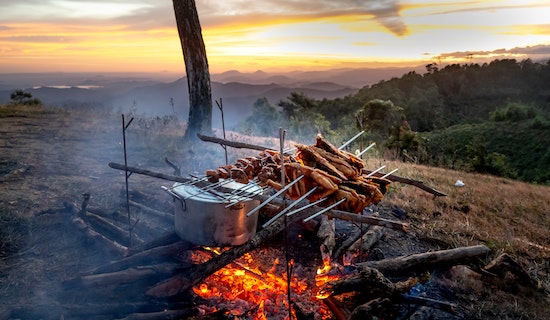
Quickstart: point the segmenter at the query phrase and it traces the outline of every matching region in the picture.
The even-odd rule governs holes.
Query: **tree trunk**
[[[173,0],[174,11],[180,40],[184,57],[189,94],[189,114],[187,128],[184,138],[185,141],[193,141],[197,140],[197,133],[212,134],[212,102],[210,76],[205,46],[203,41],[200,23],[196,7],[194,0]]]

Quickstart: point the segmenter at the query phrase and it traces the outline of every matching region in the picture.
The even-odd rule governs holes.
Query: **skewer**
[[[284,154],[288,154],[296,151],[298,149],[295,147],[291,148],[290,148],[283,151]]]
[[[245,196],[244,194],[248,193],[252,196],[253,196],[257,195],[255,193],[247,192],[247,190],[252,188],[253,187],[257,187],[259,186],[253,183],[248,184],[242,188],[238,189],[234,191],[225,198],[225,202],[229,202],[230,203],[225,206],[227,208],[232,206],[237,203],[246,200],[248,200],[250,197]],[[266,188],[262,187],[260,187],[261,192],[265,191]]]
[[[399,170],[398,169],[398,168],[395,169],[386,174],[381,177],[383,179],[389,176]]]
[[[364,177],[366,178],[371,177],[373,175],[386,167],[384,164],[383,166],[382,166],[379,168],[373,171]]]
[[[358,157],[360,157],[370,149],[377,144],[375,143],[377,142],[372,142],[370,145],[358,154]]]
[[[303,222],[306,222],[328,211],[335,207],[348,199],[344,198],[318,212],[303,220]]]
[[[245,185],[237,189],[235,189],[230,193],[228,195],[228,200],[233,196],[240,195],[238,194],[244,193],[249,189],[258,185],[255,183],[258,181],[257,178],[252,179],[254,180],[249,180],[249,182]]]
[[[290,216],[301,211],[316,205],[326,200],[327,198],[328,197],[324,197],[312,203],[310,203],[307,205],[294,210],[294,211],[287,213],[287,216]]]
[[[188,186],[194,185],[198,183],[203,182],[208,180],[208,176],[199,177],[197,176],[190,175],[193,179],[193,180],[183,183],[183,185],[190,185]]]
[[[314,187],[303,195],[298,199],[292,203],[287,207],[281,211],[276,215],[268,221],[262,225],[263,229],[269,225],[280,217],[287,212],[296,205],[303,200],[317,189],[319,187]]]
[[[199,188],[199,192],[195,193],[184,198],[184,200],[196,196],[205,192],[208,192],[218,198],[223,199],[221,196],[210,191],[217,187],[222,186],[229,183],[233,181],[232,179],[228,179],[226,180],[222,180],[210,185],[200,189]]]
[[[304,175],[302,175],[297,178],[291,182],[279,191],[278,192],[271,196],[258,206],[253,209],[249,212],[247,213],[247,217],[251,216],[253,214],[264,206],[276,197],[283,193],[304,177]]]
[[[343,149],[355,140],[365,132],[366,131],[361,131],[361,132],[357,134],[345,143],[338,148],[338,150],[342,150]]]

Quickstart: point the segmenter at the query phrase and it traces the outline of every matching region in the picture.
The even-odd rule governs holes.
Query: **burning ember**
[[[276,249],[269,249],[262,249],[246,254],[207,278],[204,282],[193,288],[194,293],[206,300],[200,307],[205,314],[221,311],[231,315],[240,317],[245,316],[250,319],[289,319],[286,263],[282,263],[277,257],[283,254]],[[298,312],[314,315],[315,319],[331,319],[331,313],[321,301],[316,296],[316,283],[337,279],[336,273],[330,271],[330,277],[319,279],[313,272],[291,261],[290,265],[292,277],[290,282],[293,320]],[[199,263],[210,259],[213,254],[220,254],[222,250],[215,248],[204,248],[204,251],[195,251],[192,258],[194,262]]]

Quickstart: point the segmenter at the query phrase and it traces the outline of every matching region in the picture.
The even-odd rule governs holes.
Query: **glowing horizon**
[[[546,21],[550,13],[550,4],[545,1],[442,1],[428,0],[413,4],[406,1],[390,0],[371,2],[358,6],[355,1],[343,0],[336,5],[328,1],[305,1],[296,3],[274,0],[263,0],[245,4],[240,1],[226,1],[222,4],[206,0],[197,2],[211,74],[237,69],[242,72],[265,71],[320,70],[339,68],[416,66],[433,62],[450,63],[483,62],[497,58],[534,59],[550,59],[550,24]],[[183,74],[185,70],[171,2],[159,3],[152,0],[145,1],[131,0],[116,2],[51,0],[40,6],[24,0],[5,5],[0,16],[0,73],[35,72],[170,72]]]

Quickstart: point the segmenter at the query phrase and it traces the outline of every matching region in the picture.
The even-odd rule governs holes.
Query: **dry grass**
[[[394,183],[383,203],[403,208],[411,222],[411,227],[423,237],[446,243],[451,247],[465,246],[483,243],[491,248],[494,256],[503,252],[516,256],[522,265],[546,292],[550,292],[550,204],[550,187],[530,184],[492,176],[450,170],[392,161],[385,161],[373,158],[368,160],[369,168],[375,168],[385,164],[389,171],[398,167],[398,175],[423,182],[427,185],[448,195],[444,197],[435,197],[416,187]],[[454,186],[457,179],[465,182],[463,187]]]

